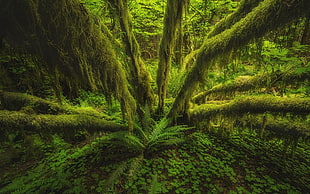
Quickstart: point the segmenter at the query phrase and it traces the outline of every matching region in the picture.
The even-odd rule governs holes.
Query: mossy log
[[[15,133],[19,131],[25,134],[39,134],[43,137],[49,137],[53,134],[57,134],[67,139],[73,139],[77,132],[82,131],[86,131],[92,134],[99,132],[106,132],[125,131],[128,129],[126,126],[94,117],[81,114],[67,115],[44,115],[26,114],[18,111],[14,111],[0,110],[0,130],[3,135],[11,133]]]
[[[240,116],[244,114],[251,113],[263,113],[267,112],[282,113],[289,113],[297,115],[306,115],[310,114],[310,98],[299,98],[277,97],[269,95],[261,95],[259,96],[243,96],[239,97],[232,101],[228,103],[220,105],[212,104],[207,104],[201,105],[189,111],[190,117],[199,120],[208,119],[217,115],[230,115],[234,116],[235,115]]]
[[[199,104],[204,103],[207,96],[215,94],[219,96],[229,96],[233,97],[236,92],[243,92],[261,89],[264,88],[276,87],[280,85],[280,83],[286,85],[298,85],[298,82],[302,82],[305,81],[310,80],[310,74],[308,73],[297,74],[296,72],[277,72],[275,73],[266,73],[260,74],[253,76],[240,76],[236,78],[233,82],[226,83],[217,85],[210,89],[202,92],[193,97],[192,102]]]
[[[10,92],[0,91],[0,109],[15,111],[27,108],[31,108],[35,113],[44,114],[55,114],[64,113],[66,110],[58,104],[53,102],[48,101],[41,98],[30,95],[24,93],[20,93]]]
[[[206,39],[200,49],[196,62],[185,79],[173,105],[168,113],[167,117],[172,118],[176,118],[178,114],[182,114],[186,113],[189,107],[189,102],[199,83],[199,82],[203,81],[209,69],[216,64],[216,59],[220,57],[225,58],[228,53],[247,44],[253,39],[262,37],[269,31],[274,30],[310,13],[310,1],[306,0],[294,1],[289,2],[280,0],[264,0],[260,4],[244,17],[237,22],[228,29],[217,35],[210,38]]]

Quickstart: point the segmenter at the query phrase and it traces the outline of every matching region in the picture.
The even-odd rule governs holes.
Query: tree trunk
[[[138,112],[141,119],[144,113],[143,109],[147,105],[152,113],[153,97],[153,92],[150,83],[150,79],[151,79],[149,74],[146,70],[144,63],[141,57],[140,47],[138,43],[132,30],[132,25],[131,16],[129,12],[128,7],[127,0],[109,0],[115,9],[119,17],[119,21],[121,29],[124,33],[123,34],[123,41],[125,45],[126,53],[131,59],[130,64],[130,75],[129,79],[131,84],[133,88],[133,95],[137,102],[138,106]]]
[[[157,74],[158,98],[159,99],[158,104],[158,114],[162,114],[164,107],[164,103],[167,93],[167,89],[169,80],[171,64],[172,54],[174,48],[176,36],[176,29],[178,28],[178,24],[181,22],[183,10],[188,0],[168,0],[164,18],[164,23],[163,36],[160,43],[159,54],[159,60]]]

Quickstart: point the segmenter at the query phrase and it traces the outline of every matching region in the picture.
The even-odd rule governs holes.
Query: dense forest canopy
[[[0,174],[0,193],[64,192],[73,193],[213,193],[307,192],[310,188],[309,152],[310,122],[310,0],[81,0],[0,0],[0,132],[0,167],[7,167]],[[39,182],[28,183],[30,179],[37,179],[50,173],[51,177]],[[14,175],[14,165],[24,166]],[[193,167],[202,174],[189,175]],[[275,168],[276,172],[268,172],[268,165]],[[183,176],[195,177],[187,183]],[[255,171],[256,163],[265,168]],[[215,171],[206,171],[208,166],[213,166]],[[178,170],[177,163],[184,167]],[[259,157],[266,152],[263,159]],[[297,166],[291,167],[294,162]]]

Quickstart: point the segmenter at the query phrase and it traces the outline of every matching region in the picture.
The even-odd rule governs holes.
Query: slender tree
[[[153,92],[150,83],[150,75],[146,70],[145,65],[141,57],[140,47],[138,43],[132,30],[132,22],[130,13],[128,9],[128,5],[127,0],[108,0],[115,10],[117,14],[121,29],[124,33],[122,38],[125,45],[126,54],[131,58],[129,63],[130,67],[130,75],[129,79],[131,84],[133,88],[133,95],[137,101],[138,107],[138,112],[141,119],[144,113],[143,108],[147,105],[151,111],[152,110],[153,100]]]
[[[163,113],[165,99],[167,94],[167,89],[170,73],[172,55],[175,43],[176,35],[176,30],[181,21],[182,17],[183,11],[189,0],[168,0],[167,3],[164,19],[164,24],[163,35],[160,43],[159,54],[159,60],[157,74],[158,98],[159,99],[158,104],[158,112],[159,114]]]

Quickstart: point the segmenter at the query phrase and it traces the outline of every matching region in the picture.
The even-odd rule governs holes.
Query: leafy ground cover
[[[221,138],[217,136],[200,132],[192,132],[186,136],[187,141],[180,146],[171,146],[157,151],[147,157],[126,153],[127,148],[119,149],[114,149],[109,145],[104,144],[105,135],[74,146],[67,144],[61,138],[54,137],[54,151],[46,152],[43,159],[34,163],[29,168],[29,163],[17,163],[9,167],[11,170],[1,174],[1,186],[0,193],[284,193],[306,193],[310,190],[309,146],[302,143],[298,144],[296,151],[292,155],[289,147],[285,149],[281,141],[277,140],[263,141],[256,134],[245,131],[240,134],[234,134],[226,138]],[[122,157],[111,158],[114,154]],[[11,171],[15,168],[20,171]]]

